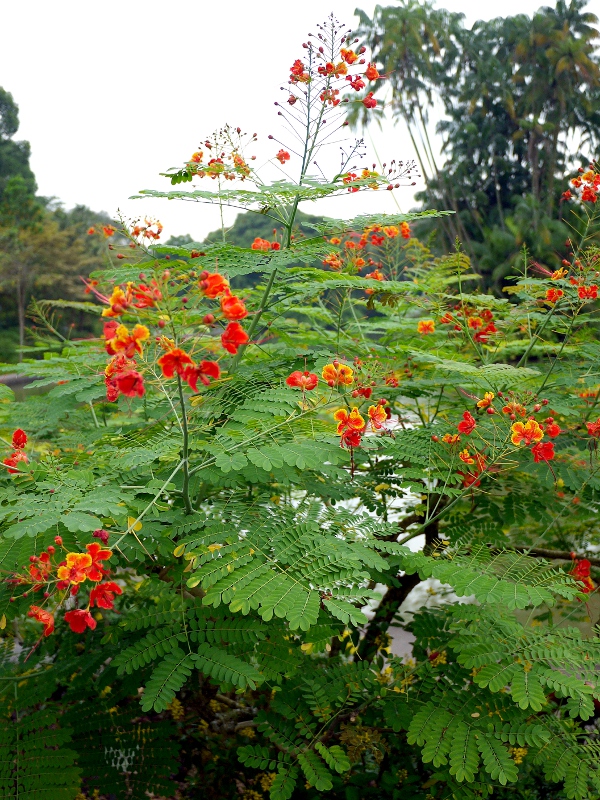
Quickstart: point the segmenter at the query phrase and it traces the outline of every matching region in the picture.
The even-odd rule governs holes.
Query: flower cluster
[[[477,310],[462,303],[455,305],[452,312],[448,312],[440,319],[440,323],[446,325],[452,325],[454,331],[467,331],[472,340],[477,343],[487,343],[491,335],[498,333],[497,329],[494,322],[494,317],[492,311],[488,309]]]
[[[31,593],[43,592],[43,604],[54,606],[54,612],[34,603],[29,607],[28,616],[43,624],[43,636],[48,636],[54,631],[56,610],[66,606],[68,600],[77,596],[82,585],[89,581],[91,586],[85,608],[72,608],[64,612],[64,619],[74,633],[82,633],[88,628],[95,629],[97,624],[89,609],[96,607],[109,610],[114,607],[115,595],[122,595],[122,589],[115,581],[106,580],[111,574],[103,563],[112,557],[112,551],[104,548],[97,541],[87,544],[84,552],[66,552],[61,536],[55,536],[54,543],[38,555],[30,555],[28,567],[23,566],[23,571],[14,573],[8,579],[9,584],[27,589],[22,596],[26,597]],[[108,532],[99,529],[92,535],[105,543],[108,539]],[[11,603],[18,598],[12,596]]]
[[[385,264],[396,261],[398,253],[398,248],[402,247],[401,240],[409,240],[411,235],[408,223],[404,222],[399,226],[388,226],[372,225],[367,227],[360,233],[349,233],[343,239],[335,236],[328,240],[331,245],[338,246],[339,250],[330,252],[323,260],[323,264],[333,270],[355,274],[364,269],[370,270],[363,276],[367,279],[381,281],[386,281]],[[351,183],[358,176],[354,175],[343,179],[347,183]],[[365,294],[370,295],[374,293],[375,289],[367,288]],[[350,186],[349,191],[358,191],[357,187]]]
[[[29,462],[24,450],[28,440],[26,433],[21,429],[16,429],[13,434],[11,444],[13,451],[10,455],[4,458],[2,462],[8,469],[8,473],[15,474],[20,472],[19,464],[25,464]]]
[[[596,203],[600,189],[600,173],[595,162],[589,164],[589,168],[586,170],[579,168],[579,174],[575,177],[571,179],[569,183],[573,190],[569,189],[563,193],[562,197],[566,200],[570,200],[576,198],[583,202],[587,202]]]
[[[186,172],[189,179],[193,177],[232,181],[236,179],[243,181],[251,175],[252,170],[244,156],[244,147],[255,143],[257,138],[256,134],[249,135],[242,132],[241,127],[234,128],[227,125],[206,139],[192,155],[186,165]],[[251,156],[250,160],[255,160],[256,156]]]

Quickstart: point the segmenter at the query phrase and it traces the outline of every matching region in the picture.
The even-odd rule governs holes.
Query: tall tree
[[[31,194],[35,193],[36,187],[35,177],[29,165],[30,151],[30,144],[25,141],[15,141],[13,138],[19,127],[18,107],[10,93],[0,87],[0,199],[8,181],[12,176],[21,176]]]
[[[448,243],[457,235],[490,284],[498,281],[518,260],[523,243],[552,267],[561,259],[555,244],[565,238],[566,229],[557,231],[554,222],[566,172],[574,161],[588,161],[600,141],[600,63],[595,47],[597,17],[584,11],[585,0],[558,0],[556,8],[541,8],[532,18],[522,15],[477,22],[471,27],[465,25],[463,15],[433,8],[432,4],[404,0],[397,7],[377,7],[372,18],[361,11],[359,32],[371,47],[387,78],[381,84],[393,116],[408,126],[427,186],[421,197],[427,207],[446,206],[457,213],[444,229]],[[444,114],[437,127],[446,161],[440,166],[430,141],[428,112],[434,108]],[[493,253],[501,266],[493,277],[489,271]],[[521,214],[527,197],[529,216]]]

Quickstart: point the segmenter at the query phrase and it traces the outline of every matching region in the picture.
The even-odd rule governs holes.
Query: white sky
[[[119,207],[127,216],[156,215],[165,225],[163,240],[173,234],[191,233],[198,240],[219,226],[218,210],[204,205],[162,200],[129,201],[129,196],[144,188],[168,189],[171,185],[157,174],[186,160],[205,136],[226,122],[258,134],[263,141],[269,133],[277,134],[278,122],[273,102],[283,96],[278,87],[286,83],[290,64],[303,53],[301,46],[308,33],[331,12],[352,28],[356,3],[370,14],[375,4],[369,0],[303,0],[299,4],[276,0],[220,0],[210,6],[201,0],[144,0],[104,0],[99,4],[77,0],[6,0],[1,11],[3,31],[0,53],[0,85],[12,93],[20,108],[20,129],[16,138],[30,140],[33,166],[41,195],[58,197],[68,209],[79,202],[114,215]],[[362,193],[334,198],[304,209],[310,212],[342,217],[367,212],[409,210],[413,189]],[[478,18],[533,12],[553,0],[504,0],[501,5],[473,0],[438,0],[438,6],[465,13],[470,24]],[[365,138],[371,152],[370,135],[382,160],[413,158],[407,133],[389,123],[381,133],[373,126]],[[599,0],[592,0],[587,9],[598,11]],[[231,223],[236,213],[232,212],[226,222]]]

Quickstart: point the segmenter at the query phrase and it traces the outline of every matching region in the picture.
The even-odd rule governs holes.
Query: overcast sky
[[[31,163],[42,195],[58,197],[68,209],[79,202],[114,215],[119,208],[129,217],[152,213],[165,223],[164,239],[173,234],[189,233],[199,240],[219,225],[218,211],[203,205],[161,200],[128,201],[129,196],[144,188],[169,189],[169,183],[157,173],[186,160],[205,136],[226,122],[259,134],[263,142],[269,133],[278,131],[274,101],[281,97],[280,86],[286,82],[290,64],[302,53],[301,42],[330,11],[351,27],[357,0],[305,0],[294,4],[276,0],[221,0],[210,4],[196,0],[144,0],[104,0],[99,4],[74,0],[20,0],[3,3],[1,14],[3,33],[0,48],[0,85],[12,93],[19,106],[21,125],[17,137],[32,143]],[[409,210],[413,189],[394,192],[362,193],[328,200],[305,210],[335,216],[346,216],[372,211]],[[501,5],[470,0],[439,0],[438,6],[465,13],[468,22],[501,14],[532,13],[550,0],[505,0]],[[410,142],[402,127],[389,124],[383,132],[367,131],[366,141],[384,160],[413,158]],[[359,0],[359,6],[371,14],[375,3]]]

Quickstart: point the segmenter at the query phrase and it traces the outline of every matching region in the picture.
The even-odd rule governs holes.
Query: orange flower
[[[91,562],[87,569],[87,577],[93,581],[100,581],[106,571],[100,562],[110,559],[113,551],[102,549],[102,545],[97,542],[94,542],[86,545],[86,549]]]
[[[540,442],[544,436],[544,432],[538,423],[531,417],[526,423],[518,422],[514,423],[511,427],[512,434],[511,439],[512,443],[518,446],[523,443],[528,446],[534,443]]]
[[[324,259],[322,263],[329,266],[336,271],[342,268],[343,264],[343,261],[337,253],[331,253]]]
[[[99,608],[110,609],[114,608],[114,600],[115,594],[119,595],[122,594],[122,590],[120,586],[113,582],[109,582],[105,583],[100,583],[91,590],[89,598],[91,608],[96,604]]]
[[[30,557],[36,559],[29,567],[29,573],[32,580],[36,583],[42,585],[47,581],[52,569],[52,565],[50,559],[50,555],[46,552],[42,552],[39,557]]]
[[[338,422],[337,433],[340,434],[347,430],[359,432],[365,431],[366,423],[364,419],[359,412],[357,407],[353,407],[349,414],[345,408],[338,409],[334,414],[334,419]]]
[[[266,240],[259,237],[256,237],[251,246],[251,249],[255,250],[266,251],[270,250],[270,243]]]
[[[555,304],[565,293],[560,289],[551,288],[546,291],[545,301],[551,304]]]
[[[229,290],[226,290],[220,301],[221,310],[226,319],[234,321],[240,320],[244,318],[249,314],[243,302],[239,297],[232,295]]]
[[[484,409],[489,408],[494,400],[495,394],[491,392],[485,392],[483,399],[479,400],[476,404],[478,408]]]
[[[568,274],[568,270],[563,267],[560,268],[560,269],[553,272],[550,277],[551,280],[558,280],[563,278]]]
[[[312,390],[317,386],[318,378],[316,374],[305,371],[303,372],[299,371],[295,371],[290,374],[286,380],[287,385],[293,388],[300,388],[303,390]]]
[[[515,402],[509,402],[502,408],[502,412],[506,414],[512,414],[522,416],[522,417],[526,415],[526,408],[522,404]]]
[[[469,465],[473,464],[475,463],[475,459],[471,457],[469,450],[466,448],[459,453],[460,460]]]
[[[76,633],[83,633],[86,629],[88,627],[93,630],[96,628],[96,622],[91,615],[90,612],[80,609],[75,609],[65,613],[64,618],[69,625],[72,631]]]
[[[157,301],[162,300],[162,293],[160,290],[156,281],[152,279],[150,286],[148,286],[142,283],[133,290],[133,293],[136,300],[133,305],[138,309],[154,307]]]
[[[347,386],[352,384],[354,380],[352,368],[346,365],[341,365],[337,363],[324,365],[322,372],[323,379],[331,386]]]
[[[275,158],[283,165],[286,161],[290,160],[290,153],[282,149],[280,149],[276,155]]]
[[[109,238],[114,235],[114,234],[116,230],[112,225],[106,225],[108,226],[103,226],[102,229],[103,233],[106,238]]]
[[[131,334],[125,324],[118,325],[113,321],[105,324],[104,331],[106,352],[110,355],[114,355],[119,352],[123,352],[127,358],[133,358],[136,351],[139,355],[143,354],[142,342],[150,338],[150,330],[145,326],[136,324]]]
[[[129,288],[126,294],[120,286],[115,286],[111,296],[108,300],[109,308],[103,310],[102,315],[104,317],[114,317],[119,316],[126,311],[131,303],[131,292]]]
[[[578,295],[580,299],[584,300],[588,300],[597,299],[598,291],[597,285],[592,285],[588,286],[580,286],[578,289]]]
[[[78,584],[84,582],[88,576],[87,570],[92,564],[92,556],[88,553],[68,553],[66,559],[59,567],[57,573],[59,580],[72,584]]]
[[[358,55],[354,51],[350,49],[341,48],[340,53],[341,58],[348,64],[351,65],[358,59]]]
[[[460,434],[453,434],[447,433],[442,436],[442,442],[452,445],[460,442]]]
[[[369,63],[367,68],[364,74],[367,79],[371,81],[378,79],[380,75],[374,63]]]
[[[368,407],[368,415],[370,419],[371,425],[373,431],[380,430],[387,420],[387,416],[384,406],[380,404]]]
[[[167,378],[172,378],[175,374],[182,375],[186,367],[194,363],[192,358],[180,348],[173,348],[158,359],[158,364],[161,368],[163,375]]]
[[[433,320],[420,320],[417,326],[417,330],[419,334],[425,335],[434,333],[435,329],[435,324]]]
[[[377,269],[372,272],[365,275],[365,278],[373,280],[381,281],[385,281],[384,275]],[[375,290],[369,288],[364,290],[365,294],[369,295],[373,294]]]
[[[240,324],[236,322],[230,322],[221,335],[221,343],[225,350],[232,354],[236,354],[240,346],[244,345],[249,341],[249,337]]]
[[[410,227],[408,223],[406,222],[402,222],[400,230],[401,230],[401,234],[402,238],[409,239],[410,237]]]
[[[27,616],[35,619],[43,624],[43,635],[46,637],[52,634],[54,630],[54,617],[51,613],[33,604],[28,611]]]
[[[394,238],[398,236],[400,232],[397,226],[385,226],[383,229],[384,233],[390,238]]]
[[[208,274],[210,273],[203,273],[199,286],[204,296],[210,299],[214,299],[225,292],[229,289],[229,282],[223,276],[218,273]]]

